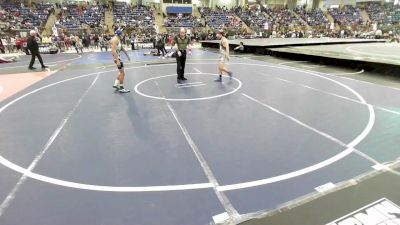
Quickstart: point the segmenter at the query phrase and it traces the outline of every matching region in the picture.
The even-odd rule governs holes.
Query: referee
[[[177,81],[178,83],[182,83],[184,81],[188,79],[184,77],[184,72],[187,52],[186,49],[188,49],[190,55],[191,53],[190,38],[186,36],[186,31],[184,28],[180,28],[179,36],[175,36],[173,44],[176,52],[177,70]]]
[[[31,30],[30,33],[30,35],[27,41],[27,48],[30,50],[31,54],[31,60],[28,68],[31,70],[34,70],[35,68],[33,66],[36,57],[38,58],[42,69],[48,68],[48,67],[44,65],[42,58],[39,51],[39,47],[37,42],[36,40],[36,36],[37,34],[35,30]]]

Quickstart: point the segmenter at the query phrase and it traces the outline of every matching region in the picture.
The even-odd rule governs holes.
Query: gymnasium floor
[[[32,72],[27,70],[29,57],[21,57],[20,62],[0,66],[0,225],[42,225],[47,224],[70,225],[143,225],[204,225],[228,215],[237,223],[248,218],[250,213],[272,210],[316,191],[322,185],[339,183],[370,172],[399,158],[400,130],[400,86],[396,78],[387,78],[365,72],[316,64],[305,61],[293,61],[266,56],[242,55],[233,57],[229,66],[234,73],[234,79],[224,78],[223,84],[212,81],[217,77],[217,53],[197,49],[188,59],[186,66],[187,83],[183,85],[176,85],[176,65],[173,60],[143,55],[143,51],[129,52],[133,60],[126,63],[125,87],[132,91],[128,94],[115,93],[112,87],[117,69],[112,63],[111,53],[86,53],[81,56],[73,54],[43,55],[45,63],[51,66],[49,71]]]

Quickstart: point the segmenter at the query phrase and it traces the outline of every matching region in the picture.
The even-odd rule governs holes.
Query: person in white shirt
[[[222,74],[225,72],[232,80],[232,72],[226,68],[226,65],[230,60],[229,46],[229,42],[227,38],[226,38],[223,30],[219,30],[217,34],[217,38],[220,39],[220,46],[219,51],[220,55],[218,69],[219,73],[219,77],[214,81],[218,82],[222,82]]]

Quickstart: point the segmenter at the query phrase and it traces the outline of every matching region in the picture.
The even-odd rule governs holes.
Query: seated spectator
[[[334,8],[329,9],[328,11],[334,19],[336,23],[340,25],[341,26],[347,26],[358,25],[362,24],[362,18],[359,12],[359,9],[352,6],[346,6],[342,9]]]
[[[188,28],[203,27],[203,25],[201,22],[200,18],[197,18],[189,14],[185,15],[179,14],[168,14],[166,18],[165,16],[164,22],[164,26],[167,27],[177,27],[175,28],[183,27]]]
[[[239,46],[235,47],[234,50],[236,52],[243,53],[245,48],[243,44],[243,42],[240,42]]]
[[[236,18],[236,15],[234,10],[229,10],[225,7],[227,6],[220,7],[218,6],[214,9],[213,9],[206,7],[200,8],[200,12],[203,17],[205,18],[207,25],[208,25],[214,30],[218,30],[222,28],[225,29],[234,28],[238,28],[242,27],[241,21]]]
[[[294,9],[294,10],[308,25],[312,27],[319,26],[326,27],[329,23],[329,21],[322,11],[321,9],[317,9],[310,11],[305,11],[307,10],[303,7],[299,6]]]

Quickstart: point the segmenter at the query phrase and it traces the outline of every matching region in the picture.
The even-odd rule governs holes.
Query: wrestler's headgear
[[[123,32],[124,28],[118,28],[115,32],[115,33],[117,36],[121,36]]]

